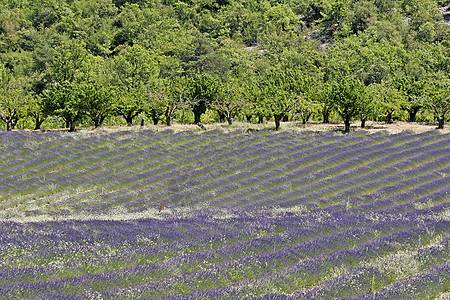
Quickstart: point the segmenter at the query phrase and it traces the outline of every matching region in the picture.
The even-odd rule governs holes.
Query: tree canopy
[[[72,130],[76,124],[99,126],[123,122],[131,125],[138,116],[152,119],[153,124],[163,120],[169,125],[181,115],[192,114],[191,121],[199,124],[208,112],[212,112],[217,120],[231,123],[236,118],[250,121],[275,120],[277,130],[283,119],[324,120],[348,114],[351,118],[418,121],[436,121],[440,129],[449,118],[446,107],[450,74],[450,24],[442,16],[449,1],[417,0],[413,1],[377,0],[315,0],[293,1],[245,0],[185,1],[149,0],[145,1],[123,0],[53,0],[29,1],[9,0],[0,3],[0,69],[2,94],[0,100],[1,119],[9,130],[30,123],[18,121],[32,117],[37,128],[50,117],[62,118]],[[357,112],[344,105],[345,101],[351,103],[362,102]],[[361,90],[361,99],[356,101],[349,85]]]

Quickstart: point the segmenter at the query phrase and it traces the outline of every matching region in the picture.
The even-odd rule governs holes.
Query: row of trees
[[[450,46],[450,27],[440,12],[448,2],[428,0],[403,1],[385,0],[312,0],[270,1],[266,0],[186,1],[69,0],[21,1],[11,0],[0,4],[0,118],[11,131],[20,120],[33,118],[36,129],[51,116],[60,117],[71,131],[82,121],[90,120],[96,128],[114,116],[120,116],[131,126],[139,115],[145,114],[156,123],[164,121],[170,125],[179,111],[193,111],[193,122],[199,123],[206,110],[216,111],[219,119],[230,123],[238,116],[249,121],[273,118],[278,129],[283,118],[295,116],[305,122],[314,117],[328,123],[331,113],[340,116],[348,130],[351,119],[384,119],[390,123],[395,118],[415,121],[418,114],[427,111],[442,129],[449,110]]]
[[[172,123],[175,113],[181,110],[191,110],[194,115],[194,123],[200,124],[202,115],[208,109],[216,111],[222,122],[227,121],[230,126],[237,115],[244,116],[250,122],[254,116],[260,121],[273,118],[277,131],[282,120],[295,115],[305,124],[314,115],[321,115],[322,121],[328,123],[331,111],[336,112],[345,124],[345,132],[349,132],[352,119],[360,119],[363,128],[367,119],[384,120],[388,123],[392,123],[394,114],[403,111],[407,113],[410,121],[414,122],[419,109],[427,109],[438,123],[438,128],[442,128],[450,110],[449,88],[450,82],[449,78],[432,78],[421,81],[414,81],[410,78],[397,78],[390,82],[375,83],[368,86],[353,76],[338,76],[332,80],[325,82],[303,74],[301,70],[270,70],[262,74],[257,74],[244,80],[233,78],[222,79],[206,74],[155,80],[147,85],[125,86],[121,89],[116,86],[101,85],[96,82],[85,82],[77,83],[66,81],[53,85],[38,96],[28,97],[19,90],[3,89],[2,99],[4,107],[9,107],[1,112],[0,117],[7,125],[7,130],[13,129],[20,118],[34,118],[35,129],[39,129],[46,117],[51,115],[61,117],[70,131],[74,131],[77,123],[83,118],[88,118],[96,128],[102,126],[105,119],[113,115],[121,116],[130,127],[135,118],[142,113],[146,114],[155,125],[164,120],[169,127]]]

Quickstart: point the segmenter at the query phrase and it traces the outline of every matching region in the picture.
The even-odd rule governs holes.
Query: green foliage
[[[26,117],[29,104],[29,96],[25,93],[24,86],[24,82],[23,78],[14,78],[10,71],[4,67],[0,65],[0,120],[4,122],[8,131],[13,130],[20,118]]]
[[[90,62],[93,58],[91,54],[85,49],[85,46],[82,41],[74,40],[62,45],[57,49],[49,68],[46,74],[47,84],[60,84],[64,82],[80,82],[88,79],[89,69],[91,66]]]
[[[426,85],[424,89],[425,91],[425,106],[432,111],[433,115],[437,119],[438,123],[438,129],[444,128],[444,123],[450,111],[450,78],[442,74],[437,74],[428,80]]]
[[[148,116],[152,118],[154,126],[158,124],[162,116],[164,115],[169,104],[169,96],[166,88],[166,84],[164,81],[160,81],[153,84],[147,85],[145,93],[145,100],[143,104],[143,110]]]
[[[365,113],[365,109],[368,105],[370,98],[366,94],[366,89],[362,82],[349,76],[341,76],[334,80],[327,83],[327,104],[338,113],[345,123],[345,128],[344,132],[349,132],[350,128],[350,121],[355,117],[362,113]]]
[[[280,122],[285,116],[296,108],[300,99],[300,95],[305,87],[302,75],[299,71],[295,70],[284,71],[284,70],[273,69],[265,74],[260,74],[260,79],[259,87],[261,90],[261,106],[265,107],[269,116],[274,116],[275,120],[276,130],[278,130],[280,126]]]
[[[79,86],[80,92],[81,93],[76,96],[80,97],[81,104],[86,115],[91,119],[94,124],[96,128],[101,126],[106,118],[114,112],[113,107],[114,101],[117,94],[113,87],[109,87],[103,86],[97,83],[84,83]]]
[[[142,85],[146,85],[158,76],[159,70],[154,55],[150,51],[139,45],[133,45],[135,46],[124,47],[123,53],[114,57],[109,67],[114,80],[113,84],[114,84],[123,89],[132,88],[137,88]]]
[[[69,131],[74,131],[77,122],[80,121],[84,113],[83,93],[83,89],[75,83],[63,82],[63,83],[55,85],[44,91],[40,104],[42,110],[44,114],[57,116],[63,118],[69,128]]]
[[[218,111],[220,116],[224,116],[227,121],[229,125],[232,125],[233,120],[236,116],[241,110],[245,110],[248,104],[245,92],[236,78],[232,78],[229,82],[223,82],[219,87],[217,93],[209,106],[214,110]]]
[[[217,95],[218,89],[217,79],[210,75],[206,73],[202,73],[200,74],[196,74],[191,77],[188,77],[186,81],[184,82],[185,84],[183,96],[187,103],[189,103],[192,108],[193,113],[195,118],[194,123],[197,124],[201,123],[201,115],[206,112],[207,106],[214,100]]]
[[[390,112],[401,118],[399,107],[408,113],[410,121],[414,121],[417,114],[429,114],[434,110],[429,103],[433,97],[425,88],[433,85],[434,74],[450,74],[450,27],[438,8],[448,4],[444,1],[422,0],[366,0],[362,1],[338,0],[275,1],[225,0],[210,1],[112,0],[56,0],[26,1],[11,0],[0,3],[0,66],[9,72],[11,82],[20,82],[12,90],[34,105],[43,92],[61,87],[71,86],[82,100],[69,100],[86,102],[82,115],[87,116],[99,127],[103,119],[114,114],[121,116],[131,125],[135,117],[145,111],[154,123],[164,118],[169,125],[177,114],[191,108],[197,123],[208,108],[218,111],[222,119],[226,113],[231,119],[240,113],[249,120],[275,117],[278,129],[281,116],[297,114],[304,120],[322,110],[325,121],[333,103],[325,101],[319,88],[326,82],[339,82],[341,77],[352,76],[367,86],[384,89],[393,97],[386,97],[375,91],[370,93],[374,101],[359,111],[360,118],[379,118]],[[49,113],[62,116],[61,108],[45,112],[33,109],[21,118],[34,118],[37,129]]]
[[[41,126],[43,122],[47,119],[47,114],[44,113],[40,105],[41,101],[41,97],[35,95],[35,96],[28,98],[27,112],[27,116],[31,117],[33,120],[35,125],[33,130],[37,130],[41,129]]]
[[[127,126],[133,126],[133,119],[139,115],[143,110],[146,99],[146,89],[144,85],[140,85],[135,87],[131,87],[127,89],[117,90],[115,97],[115,101],[112,107],[117,115],[122,116],[127,123]]]
[[[27,97],[21,90],[15,89],[10,89],[0,88],[0,120],[4,122],[8,131],[13,129],[17,123],[18,119],[25,117],[27,112],[28,101]]]
[[[413,78],[405,76],[394,78],[394,86],[399,90],[406,95],[407,101],[402,102],[401,108],[409,113],[409,121],[413,123],[416,119],[416,116],[419,110],[423,108],[424,104],[424,93],[425,81],[421,80],[416,80]]]
[[[387,82],[383,82],[378,84],[374,84],[368,87],[369,97],[372,97],[376,113],[375,116],[378,119],[382,119],[389,123],[393,123],[393,114],[399,112],[406,104],[406,98],[405,94],[397,89],[391,84]]]

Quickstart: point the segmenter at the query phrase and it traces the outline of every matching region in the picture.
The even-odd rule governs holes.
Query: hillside
[[[449,121],[449,105],[448,91],[450,83],[448,1],[420,0],[364,0],[296,0],[276,1],[220,0],[216,1],[108,0],[62,0],[28,1],[11,0],[0,2],[0,122],[5,129],[43,129],[92,127],[148,124],[199,123],[263,122],[269,119],[279,127],[281,120],[334,122],[365,121],[385,121],[434,122],[441,128]]]

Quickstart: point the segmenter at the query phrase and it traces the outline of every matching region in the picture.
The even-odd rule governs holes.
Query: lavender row
[[[79,186],[79,182],[77,182],[77,186]]]
[[[76,182],[78,188],[80,186],[80,182]],[[123,173],[121,173],[123,177],[124,173],[126,175],[127,173],[121,172]],[[133,180],[135,179],[131,180],[129,181],[131,182],[135,181]],[[165,168],[165,171],[167,171],[167,168]],[[135,176],[139,176],[141,177],[143,176],[137,175]],[[93,180],[88,181],[91,183],[92,181]],[[64,184],[64,186],[67,186],[67,184]],[[147,172],[145,173],[149,173],[151,172]],[[217,151],[214,152],[217,153]],[[204,154],[203,158],[205,156]],[[123,169],[120,170],[123,171]]]
[[[250,165],[245,169],[239,168],[235,171],[231,169],[222,172],[231,174],[232,175],[217,179],[211,183],[206,179],[206,184],[199,186],[194,183],[195,189],[199,191],[199,193],[203,194],[202,198],[210,198],[207,200],[211,200],[211,194],[223,195],[224,191],[234,189],[238,186],[243,186],[242,182],[246,180],[257,181],[261,180],[257,177],[266,178],[270,178],[270,174],[266,172],[272,172],[279,173],[276,168],[279,166],[288,165],[294,158],[292,154],[290,154],[286,157],[278,156],[279,157],[266,163],[258,165]],[[335,144],[331,144],[322,149],[325,152],[321,152],[318,156],[322,155],[327,156],[326,152],[331,154],[337,151],[342,151],[346,150],[351,146],[347,146],[341,149]],[[179,199],[197,197],[188,190],[171,196]],[[271,151],[272,155],[267,155],[267,157],[273,156],[277,157],[275,152]],[[204,192],[205,190],[209,192],[206,195]],[[305,155],[304,152],[296,152]],[[217,189],[217,191],[210,191],[213,189]],[[201,180],[201,182],[205,182],[205,180]],[[187,195],[183,197],[183,193]],[[173,200],[169,200],[169,202],[173,202]],[[319,151],[316,148],[315,151]],[[178,203],[181,200],[177,200]],[[236,175],[234,174],[238,171]],[[197,201],[201,201],[201,199]],[[191,200],[190,204],[192,204]]]
[[[93,165],[90,169],[93,171],[98,171],[99,165],[97,164],[95,165]],[[67,169],[72,170],[74,169],[74,164],[72,164],[68,166]],[[80,174],[76,174],[78,173],[74,171],[71,173],[77,177],[79,177]],[[101,157],[105,158],[105,156],[108,157],[108,154],[104,155],[103,153],[103,155],[99,155],[100,159]],[[114,152],[114,157],[118,157],[116,156],[120,153],[117,152]],[[49,182],[49,184],[55,183],[53,182]],[[131,157],[133,156],[129,156],[128,159]],[[90,160],[92,161],[93,159],[91,158]],[[88,162],[89,164],[89,161]]]
[[[417,233],[421,236],[431,230],[437,236],[441,234],[448,234],[448,223],[438,223],[422,225],[423,229],[414,229],[415,225],[412,221],[408,224],[399,224],[400,228],[405,228],[401,232],[387,235],[376,242],[363,243],[354,250],[342,250],[334,253],[332,249],[338,249],[342,246],[341,242],[333,242],[327,246],[311,243],[304,244],[294,252],[288,249],[275,251],[276,255],[270,253],[246,258],[219,265],[210,265],[207,271],[191,272],[183,276],[183,280],[180,284],[192,282],[203,282],[203,287],[213,286],[214,282],[225,286],[229,285],[235,276],[243,276],[242,280],[253,280],[250,271],[254,272],[264,266],[281,266],[272,263],[276,261],[283,262],[289,262],[287,254],[291,255],[295,262],[299,250],[306,251],[315,257],[295,264],[284,271],[283,267],[279,268],[276,276],[268,271],[274,269],[264,267],[257,276],[261,281],[267,278],[281,282],[293,283],[290,278],[295,274],[302,273],[302,278],[310,276],[317,276],[316,270],[321,270],[326,273],[320,277],[326,276],[327,269],[331,266],[336,267],[348,265],[348,261],[353,257],[351,266],[362,261],[367,261],[367,255],[379,258],[379,253],[385,255],[391,251],[398,251],[397,243],[402,242],[402,247],[413,246],[423,242],[423,239],[418,238]],[[113,286],[118,283],[125,286],[142,281],[141,274],[161,274],[158,267],[144,266],[131,269],[123,269],[123,271],[116,271],[103,274],[64,279],[44,283],[7,285],[3,291],[7,293],[17,288],[25,287],[43,291],[55,288],[54,292],[64,292],[57,286],[66,287],[71,286],[75,292],[82,292],[84,286],[103,286],[109,282]],[[158,281],[137,287],[144,291],[148,286],[153,288],[147,292],[157,293],[146,295],[151,297],[163,292],[164,286]],[[168,278],[165,282],[171,282],[176,286],[179,280],[176,276]],[[351,242],[354,232],[350,231],[346,239],[352,243],[358,244],[358,241]],[[385,231],[391,229],[394,223],[381,225]],[[318,256],[324,249],[332,252],[324,256]],[[160,266],[166,269],[175,262],[170,262]],[[289,288],[298,288],[307,283],[303,282]],[[223,257],[219,251],[213,258]],[[218,272],[227,276],[217,278]],[[329,237],[322,241],[332,242]],[[205,256],[201,256],[197,259],[204,260]],[[253,265],[259,261],[261,265]],[[261,246],[261,241],[255,244]],[[314,284],[321,282],[313,280]],[[169,272],[168,276],[175,276]],[[325,263],[328,267],[323,269]],[[405,229],[411,226],[413,229]],[[238,267],[244,265],[243,269]],[[237,253],[235,251],[229,253]]]
[[[123,141],[122,142],[123,144]]]
[[[80,182],[74,182],[78,185],[79,185]]]
[[[333,182],[334,185],[344,187],[340,182],[347,182],[353,178],[351,177],[362,176],[359,172],[355,175],[351,176],[345,174],[341,177],[336,174],[345,171],[346,168],[336,167],[336,171],[329,172],[329,170],[320,171],[320,168],[313,164],[312,166],[296,171],[295,170],[288,175],[284,174],[280,176],[270,176],[270,174],[255,175],[251,176],[247,183],[241,182],[234,178],[229,181],[242,187],[248,186],[252,186],[251,188],[247,188],[247,190],[252,190],[258,192],[264,189],[260,182],[266,183],[270,186],[277,186],[277,181],[284,185],[288,183],[287,191],[291,190],[291,186],[297,185],[297,182],[306,186],[301,189],[297,189],[287,194],[288,197],[295,197],[295,195],[308,193],[308,190],[313,192],[325,187],[324,185],[317,187],[317,184],[323,183],[324,181],[320,179],[334,176],[327,182]],[[316,184],[310,180],[310,176],[306,177],[305,176],[298,178],[303,174],[307,174],[316,168],[318,169],[316,174],[319,179]],[[242,199],[245,195],[245,191],[238,191],[235,196],[231,195],[226,198],[235,199]],[[210,200],[210,199],[206,193],[199,199],[191,200],[190,203],[194,201],[200,202]],[[438,157],[438,155],[442,155],[446,152],[443,151],[436,151],[436,156],[431,157]],[[224,186],[222,190],[233,190],[233,188],[229,186]],[[371,170],[370,168],[366,168],[365,174],[370,174]],[[261,194],[256,194],[254,198],[257,199],[261,199]],[[217,191],[216,195],[223,195],[223,191]],[[368,175],[367,181],[372,181],[371,175]],[[348,165],[354,167],[351,159]],[[328,176],[324,174],[319,174],[327,172]],[[418,159],[420,157],[414,157],[414,159]],[[428,155],[424,157],[428,159]],[[278,196],[275,198],[279,198],[282,196]],[[355,160],[360,159],[356,157]],[[251,172],[253,175],[255,172]],[[273,179],[270,177],[276,177]]]
[[[269,151],[254,151],[254,152],[265,153],[261,158],[244,161],[232,167],[223,168],[216,172],[220,174],[224,174],[225,177],[217,176],[213,173],[205,172],[206,174],[199,178],[185,182],[181,185],[178,183],[174,189],[183,190],[180,192],[172,196],[181,199],[184,197],[191,197],[194,195],[190,192],[193,188],[187,188],[194,186],[196,190],[200,193],[205,190],[209,190],[213,186],[220,187],[224,182],[236,181],[233,175],[226,176],[228,174],[232,174],[238,172],[240,177],[253,177],[266,171],[272,169],[274,165],[280,165],[284,162],[287,162],[285,157],[283,157],[284,151],[277,151],[277,149],[272,149]],[[131,205],[134,205],[146,199],[135,199]],[[159,197],[154,194],[150,196],[154,201],[158,201]],[[273,160],[270,158],[275,156],[280,158]],[[270,163],[265,163],[268,157]],[[182,189],[186,186],[187,190]],[[201,171],[203,174],[203,168]],[[214,178],[214,181],[210,180]]]
[[[120,155],[119,151],[118,153],[116,149],[114,153],[115,156]],[[100,160],[102,156],[108,156],[106,155],[102,154],[104,155],[100,155],[98,156]],[[151,148],[150,150],[152,150]],[[127,152],[129,152],[128,150]],[[122,141],[121,142],[122,144]]]

